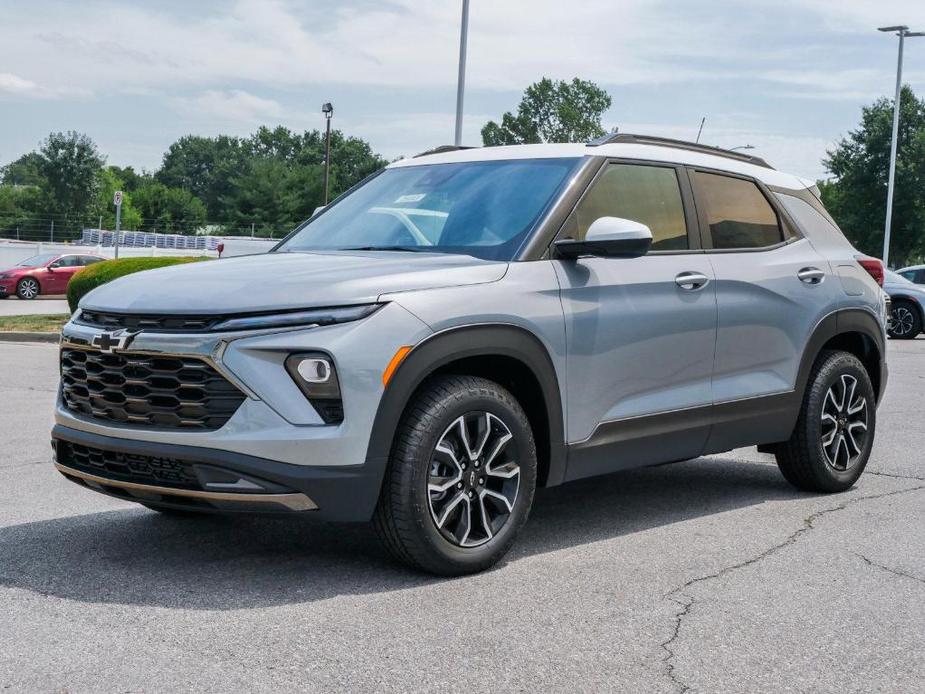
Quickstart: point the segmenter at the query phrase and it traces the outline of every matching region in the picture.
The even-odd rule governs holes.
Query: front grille
[[[136,455],[101,449],[58,440],[56,447],[56,455],[58,462],[70,468],[110,479],[157,486],[196,490],[201,490],[201,485],[190,463],[172,458]]]
[[[64,347],[61,351],[61,373],[64,404],[74,413],[121,424],[148,427],[197,430],[216,430],[227,422],[245,399],[245,395],[207,363],[197,358],[120,353],[114,354]]]
[[[129,315],[89,310],[82,310],[76,321],[81,324],[110,330],[121,329],[127,329],[133,331],[147,330],[163,332],[207,332],[218,322],[224,318],[220,316],[208,315],[193,316],[173,315]]]

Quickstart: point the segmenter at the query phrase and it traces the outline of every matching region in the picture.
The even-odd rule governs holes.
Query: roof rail
[[[766,168],[773,169],[764,159],[754,156],[713,146],[668,138],[653,136],[614,132],[588,142],[586,146],[598,146],[617,143],[628,144],[636,144],[669,147],[704,153],[737,160]]]
[[[451,145],[442,145],[417,154],[411,158],[417,158],[437,154],[461,150],[473,149],[473,146]]]

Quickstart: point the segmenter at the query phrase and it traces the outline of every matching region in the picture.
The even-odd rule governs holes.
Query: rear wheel
[[[536,483],[536,453],[533,434],[523,409],[508,391],[488,379],[466,376],[443,376],[433,379],[417,393],[401,423],[374,518],[374,525],[384,544],[396,558],[415,568],[442,575],[461,575],[486,569],[501,559],[509,550],[529,514]]]
[[[825,492],[838,492],[848,490],[861,475],[868,461],[875,433],[876,403],[872,383],[864,366],[853,354],[837,351],[826,351],[821,354],[815,365],[807,387],[801,411],[794,431],[789,441],[779,446],[776,453],[778,465],[785,478],[795,486],[808,491]]]
[[[17,288],[17,295],[20,299],[29,300],[36,298],[40,292],[40,287],[38,281],[30,277],[26,277],[19,281]]]
[[[893,303],[889,333],[891,337],[898,339],[914,339],[922,330],[922,321],[918,311],[910,302],[900,300]]]

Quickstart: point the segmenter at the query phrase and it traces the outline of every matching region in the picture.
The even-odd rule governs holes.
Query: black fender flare
[[[479,324],[452,328],[436,333],[413,347],[394,373],[383,393],[372,427],[366,461],[378,466],[384,471],[403,412],[415,391],[427,377],[442,367],[460,359],[482,356],[503,356],[518,360],[532,371],[542,392],[549,432],[536,432],[537,437],[548,435],[549,465],[546,486],[561,483],[565,470],[564,420],[560,387],[552,360],[544,344],[531,332],[521,327],[508,324]]]
[[[825,344],[839,335],[851,333],[858,333],[870,339],[876,350],[879,363],[884,367],[885,341],[880,321],[869,311],[857,308],[847,308],[838,310],[827,315],[817,324],[804,349],[795,387],[795,393],[798,398],[797,403],[801,404],[813,365]],[[878,401],[885,386],[885,373],[873,374],[879,384]]]

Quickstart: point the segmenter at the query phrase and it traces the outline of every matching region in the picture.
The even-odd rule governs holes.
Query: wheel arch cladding
[[[480,376],[497,382],[512,393],[524,409],[534,431],[538,460],[538,485],[552,486],[562,481],[565,465],[564,422],[559,385],[553,363],[545,347],[537,337],[525,329],[510,325],[476,325],[450,329],[433,335],[414,347],[395,372],[384,392],[374,421],[366,461],[384,464],[390,456],[395,433],[407,406],[420,386],[430,377],[439,374],[458,374]]]
[[[842,309],[827,316],[819,323],[810,338],[803,356],[798,377],[797,392],[801,404],[813,365],[824,350],[841,350],[853,354],[862,362],[870,377],[878,402],[885,386],[885,374],[882,368],[885,351],[884,339],[880,323],[870,312],[862,309]]]

